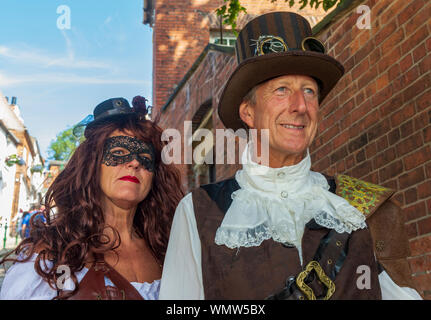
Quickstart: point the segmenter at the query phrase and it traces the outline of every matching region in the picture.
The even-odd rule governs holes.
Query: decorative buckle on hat
[[[253,45],[256,45],[255,54],[259,56],[262,55],[270,53],[274,53],[283,52],[288,50],[288,47],[282,38],[277,36],[269,35],[261,35],[258,40],[251,40],[255,42]]]
[[[114,100],[114,103],[116,107],[121,107],[123,103],[120,99],[116,99],[118,100]]]
[[[326,51],[324,44],[318,39],[314,37],[307,37],[302,40],[301,44],[301,48],[289,48],[286,44],[284,40],[280,37],[272,35],[262,35],[256,40],[251,40],[254,42],[251,46],[256,46],[254,55],[256,56],[264,55],[270,53],[275,53],[284,52],[290,50],[298,50],[319,52],[324,54]]]
[[[313,260],[308,263],[304,271],[300,272],[296,279],[296,283],[298,287],[304,294],[308,300],[316,300],[316,297],[313,291],[309,286],[305,284],[305,280],[309,274],[313,271],[317,274],[318,278],[327,289],[326,295],[322,300],[328,300],[332,296],[335,291],[335,285],[333,281],[325,274],[322,268],[318,262]]]
[[[303,39],[301,43],[301,49],[304,51],[312,51],[322,53],[324,54],[326,51],[326,49],[324,45],[319,39],[312,37],[307,37]]]

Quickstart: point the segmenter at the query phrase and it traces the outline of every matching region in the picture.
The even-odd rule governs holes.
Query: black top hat
[[[320,103],[344,74],[344,68],[337,60],[326,54],[324,45],[317,39],[313,37],[309,22],[303,17],[295,13],[289,12],[273,12],[259,16],[252,20],[240,31],[236,43],[236,54],[238,65],[227,82],[220,98],[218,109],[219,116],[225,126],[236,130],[243,127],[239,114],[239,106],[246,95],[253,87],[267,80],[280,76],[292,74],[307,75],[317,80],[320,90]]]
[[[120,97],[118,98],[112,98],[102,102],[95,107],[93,114],[88,116],[74,127],[73,132],[75,136],[79,136],[83,134],[87,137],[88,130],[89,130],[95,126],[112,121],[121,117],[133,115],[137,116],[143,119],[148,112],[148,108],[146,104],[147,99],[137,95],[132,101],[133,107],[130,107],[129,102],[125,99]],[[86,129],[82,132],[82,128]]]

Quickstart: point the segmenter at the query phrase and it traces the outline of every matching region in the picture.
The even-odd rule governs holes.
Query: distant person
[[[41,223],[45,223],[46,221],[45,217],[44,216],[45,207],[43,205],[41,208],[37,210],[32,214],[31,221],[30,225]]]
[[[24,211],[22,215],[21,221],[20,224],[19,233],[22,239],[25,239],[29,237],[30,233],[30,227],[29,227],[31,215],[30,212],[26,211]]]
[[[176,207],[182,195],[179,171],[172,165],[166,165],[161,160],[161,152],[166,143],[161,140],[162,131],[155,122],[146,119],[147,109],[144,97],[134,97],[132,109],[127,100],[120,98],[109,99],[95,107],[94,120],[87,124],[84,133],[86,138],[76,150],[64,169],[49,188],[45,198],[44,223],[35,222],[28,237],[20,243],[15,252],[18,258],[3,260],[16,262],[6,274],[0,294],[0,299],[61,299],[84,300],[149,300],[158,299],[160,281],[172,218]],[[59,281],[59,276],[70,270],[70,278]]]

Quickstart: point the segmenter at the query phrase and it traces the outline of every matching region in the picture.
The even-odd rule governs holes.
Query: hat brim
[[[135,113],[131,112],[129,113],[122,113],[105,116],[102,118],[95,120],[94,120],[86,125],[85,128],[84,132],[84,136],[87,137],[87,135],[88,131],[97,126],[101,126],[105,124],[113,122],[129,116],[132,115],[136,115]]]
[[[243,61],[234,71],[227,82],[221,96],[218,107],[218,114],[225,127],[235,130],[243,127],[239,114],[239,107],[246,94],[255,86],[265,81],[279,76],[296,74],[301,75],[306,75],[320,80],[320,96],[319,103],[324,99],[344,74],[344,67],[336,60],[328,55],[320,53],[307,51],[287,51],[289,52],[276,53],[254,57]]]

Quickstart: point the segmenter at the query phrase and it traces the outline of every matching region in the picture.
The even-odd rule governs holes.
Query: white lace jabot
[[[242,156],[243,169],[236,172],[236,179],[241,189],[232,193],[232,203],[216,233],[215,243],[219,245],[225,245],[230,248],[258,246],[265,240],[271,238],[277,242],[293,244],[300,250],[305,224],[314,218],[319,225],[335,230],[340,233],[352,231],[366,227],[364,215],[342,198],[330,192],[326,178],[321,174],[310,170],[311,166],[311,160],[308,150],[305,158],[296,165],[279,168],[272,168],[260,165],[251,160],[251,148],[248,144]]]

